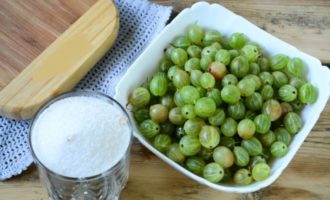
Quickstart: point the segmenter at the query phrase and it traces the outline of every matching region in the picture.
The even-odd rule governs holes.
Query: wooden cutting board
[[[39,108],[46,102],[55,96],[64,92],[71,90],[75,85],[95,64],[107,51],[115,41],[119,27],[119,19],[116,7],[111,0],[99,0],[95,2],[91,0],[79,1],[68,1],[64,0],[54,1],[35,1],[5,0],[0,3],[0,42],[1,46],[0,57],[0,101],[0,114],[11,118],[22,119],[27,119],[32,118]]]

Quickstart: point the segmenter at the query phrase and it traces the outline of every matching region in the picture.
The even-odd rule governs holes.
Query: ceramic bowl
[[[307,54],[287,43],[266,32],[242,17],[237,15],[229,10],[218,4],[209,4],[205,2],[200,2],[195,4],[190,8],[185,9],[169,24],[158,34],[145,50],[130,67],[117,86],[116,91],[115,99],[123,105],[127,105],[128,97],[134,88],[138,86],[152,76],[158,69],[158,65],[164,54],[163,53],[164,48],[177,36],[185,33],[187,27],[195,22],[203,28],[209,28],[219,30],[223,35],[227,36],[235,32],[242,32],[252,40],[260,44],[269,56],[279,53],[283,53],[291,57],[299,57],[304,61],[307,67],[307,79],[318,89],[319,93],[317,101],[312,105],[306,106],[302,113],[302,118],[304,126],[294,138],[289,146],[289,152],[283,157],[274,160],[271,165],[272,170],[270,177],[263,181],[255,182],[247,186],[243,186],[216,184],[210,182],[201,177],[197,176],[171,160],[153,147],[151,143],[140,134],[136,122],[134,125],[134,135],[143,145],[168,164],[183,174],[200,183],[221,191],[242,193],[253,192],[270,185],[277,179],[293,158],[300,147],[316,123],[329,98],[330,90],[330,72],[328,68],[322,65],[318,59]],[[129,116],[133,119],[132,112]]]

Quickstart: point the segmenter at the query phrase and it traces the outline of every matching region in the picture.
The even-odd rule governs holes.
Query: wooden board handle
[[[55,96],[72,89],[86,74],[109,49],[113,44],[117,36],[119,28],[119,19],[117,10],[112,0],[99,0],[59,37],[13,80],[0,92],[0,115],[17,119],[29,119],[33,117],[40,107]]]

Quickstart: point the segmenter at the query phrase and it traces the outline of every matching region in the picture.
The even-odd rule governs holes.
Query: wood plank
[[[263,1],[257,0],[244,1],[236,0],[207,0],[211,3],[219,3],[237,14],[242,16],[268,32],[300,49],[305,52],[310,54],[320,59],[324,63],[330,63],[330,1],[322,0],[315,0],[311,1],[305,0],[275,0],[277,1],[267,0]],[[174,7],[174,10],[178,12],[183,9],[190,6],[199,0],[184,0],[180,1],[172,0],[152,0],[153,2],[165,5],[170,5]],[[215,20],[222,20],[220,19],[212,19]]]
[[[85,0],[81,1],[77,0],[56,0],[52,1],[36,0],[1,0],[0,3],[0,90],[5,86],[35,58],[47,47],[62,33],[95,3],[96,0]]]

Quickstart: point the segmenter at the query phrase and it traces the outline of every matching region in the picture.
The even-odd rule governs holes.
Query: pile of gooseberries
[[[202,177],[213,183],[230,183],[238,185],[247,185],[255,181],[261,181],[267,179],[271,173],[270,162],[275,158],[284,157],[288,152],[290,142],[303,126],[300,113],[306,104],[313,104],[317,99],[317,89],[310,83],[306,81],[306,70],[304,61],[296,57],[291,58],[283,54],[268,56],[256,42],[251,41],[242,33],[234,33],[225,38],[219,31],[203,29],[196,24],[192,24],[187,29],[186,33],[175,38],[164,51],[164,58],[160,61],[159,70],[150,80],[134,89],[129,96],[129,102],[140,132],[158,150],[193,173]]]

